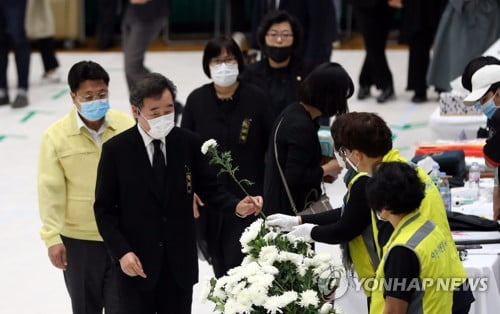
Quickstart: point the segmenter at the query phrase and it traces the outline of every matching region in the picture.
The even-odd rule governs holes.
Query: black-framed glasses
[[[217,65],[225,63],[228,64],[233,64],[237,63],[237,60],[235,56],[227,56],[225,57],[218,57],[212,58],[211,63]]]

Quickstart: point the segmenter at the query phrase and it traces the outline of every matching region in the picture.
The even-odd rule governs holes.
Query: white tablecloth
[[[468,274],[469,278],[487,278],[487,287],[485,291],[480,291],[477,289],[473,293],[476,300],[472,305],[470,314],[485,314],[500,313],[500,244],[493,244],[491,245],[483,245],[483,248],[478,250],[468,250],[469,253],[466,259],[463,263]]]

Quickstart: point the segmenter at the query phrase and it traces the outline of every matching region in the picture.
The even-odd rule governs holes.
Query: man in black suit
[[[262,197],[246,198],[239,202],[236,198],[222,189],[201,151],[202,140],[190,131],[174,127],[174,104],[176,89],[172,82],[160,74],[152,73],[140,80],[130,96],[133,112],[138,124],[104,144],[98,170],[94,210],[99,231],[114,260],[119,262],[121,269],[119,282],[120,302],[120,313],[148,314],[159,313],[191,314],[192,287],[198,280],[198,271],[193,212],[193,193],[195,192],[212,207],[225,211],[232,211],[240,217],[258,212],[262,202]]]

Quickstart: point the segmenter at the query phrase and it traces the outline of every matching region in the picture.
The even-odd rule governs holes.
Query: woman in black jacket
[[[307,203],[317,201],[321,194],[321,184],[323,177],[328,175],[337,176],[341,169],[335,159],[321,166],[321,149],[318,137],[319,126],[316,118],[323,117],[329,117],[347,112],[347,100],[353,93],[354,89],[352,80],[342,66],[336,63],[326,63],[317,67],[300,86],[298,93],[299,102],[289,105],[276,119],[269,143],[264,184],[264,203],[263,210],[266,215],[277,213],[296,215],[292,203],[288,197],[283,179],[280,173],[281,169],[297,211],[302,211]]]
[[[270,112],[266,97],[261,90],[250,84],[238,80],[238,75],[243,69],[244,63],[241,51],[233,40],[223,37],[219,37],[208,42],[205,48],[203,58],[203,68],[206,75],[213,80],[213,83],[206,84],[194,90],[188,97],[183,113],[181,127],[189,129],[202,136],[204,140],[215,139],[222,151],[231,151],[234,165],[240,167],[236,177],[248,179],[253,182],[252,186],[247,186],[247,191],[252,195],[261,195],[263,186],[265,152],[272,123],[272,116]],[[250,217],[242,219],[233,215],[213,214],[214,211],[200,209],[201,220],[199,224],[204,226],[205,230],[201,236],[207,243],[209,253],[216,277],[223,276],[229,269],[240,265],[243,258],[239,239],[243,231],[256,218]],[[239,197],[245,196],[238,186],[228,176],[223,174],[219,178],[230,192]],[[198,204],[202,205],[202,200],[198,200]]]
[[[262,60],[247,66],[241,77],[242,80],[254,84],[262,89],[268,95],[273,113],[275,117],[287,106],[297,101],[297,91],[301,82],[308,74],[309,70],[303,63],[299,51],[302,33],[301,27],[295,18],[284,11],[273,11],[265,16],[259,27],[257,36],[258,42],[262,52]]]

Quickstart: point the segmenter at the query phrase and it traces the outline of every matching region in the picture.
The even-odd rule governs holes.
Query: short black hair
[[[392,132],[383,119],[375,113],[359,112],[352,112],[343,115],[337,116],[334,121],[331,127],[332,136],[336,150],[342,147],[352,150],[357,149],[372,158],[382,157],[392,149]]]
[[[102,80],[108,87],[110,78],[108,74],[101,65],[95,62],[91,61],[80,61],[72,66],[68,74],[68,84],[70,88],[71,92],[75,93],[79,88],[81,83],[87,80],[97,81]]]
[[[287,11],[278,10],[276,11],[271,11],[266,15],[265,15],[260,24],[257,31],[257,42],[262,52],[266,46],[266,40],[265,42],[266,35],[270,28],[275,24],[286,22],[290,24],[292,30],[293,36],[293,55],[298,55],[300,46],[302,42],[302,36],[303,32],[300,24],[295,17],[286,12]]]
[[[328,117],[348,112],[347,99],[351,97],[354,91],[354,85],[349,75],[340,64],[327,62],[320,65],[311,72],[298,88],[298,99],[301,103],[312,106],[320,110],[323,116]]]
[[[175,102],[177,90],[173,82],[161,74],[157,73],[150,73],[145,75],[142,79],[140,79],[132,90],[130,94],[130,103],[140,109],[143,107],[143,102],[145,98],[152,98],[156,99],[161,97],[166,89],[168,89],[172,95],[173,101]]]
[[[481,56],[471,60],[466,66],[463,72],[461,80],[463,87],[469,91],[472,91],[472,84],[471,80],[474,73],[481,68],[487,65],[500,65],[500,60],[492,56]],[[500,86],[500,82],[493,84],[487,92],[491,91],[495,92]]]
[[[233,39],[223,36],[221,36],[208,41],[204,49],[203,57],[202,61],[204,73],[211,79],[210,68],[210,63],[213,58],[217,57],[221,54],[223,50],[226,50],[228,54],[233,56],[237,59],[239,73],[242,73],[244,71],[245,65],[243,57],[241,50],[237,44]]]
[[[383,162],[376,166],[373,176],[367,181],[366,192],[368,204],[373,210],[379,212],[383,209],[389,210],[393,214],[397,215],[410,213],[418,209],[425,195],[425,184],[419,178],[415,168],[404,162]]]

